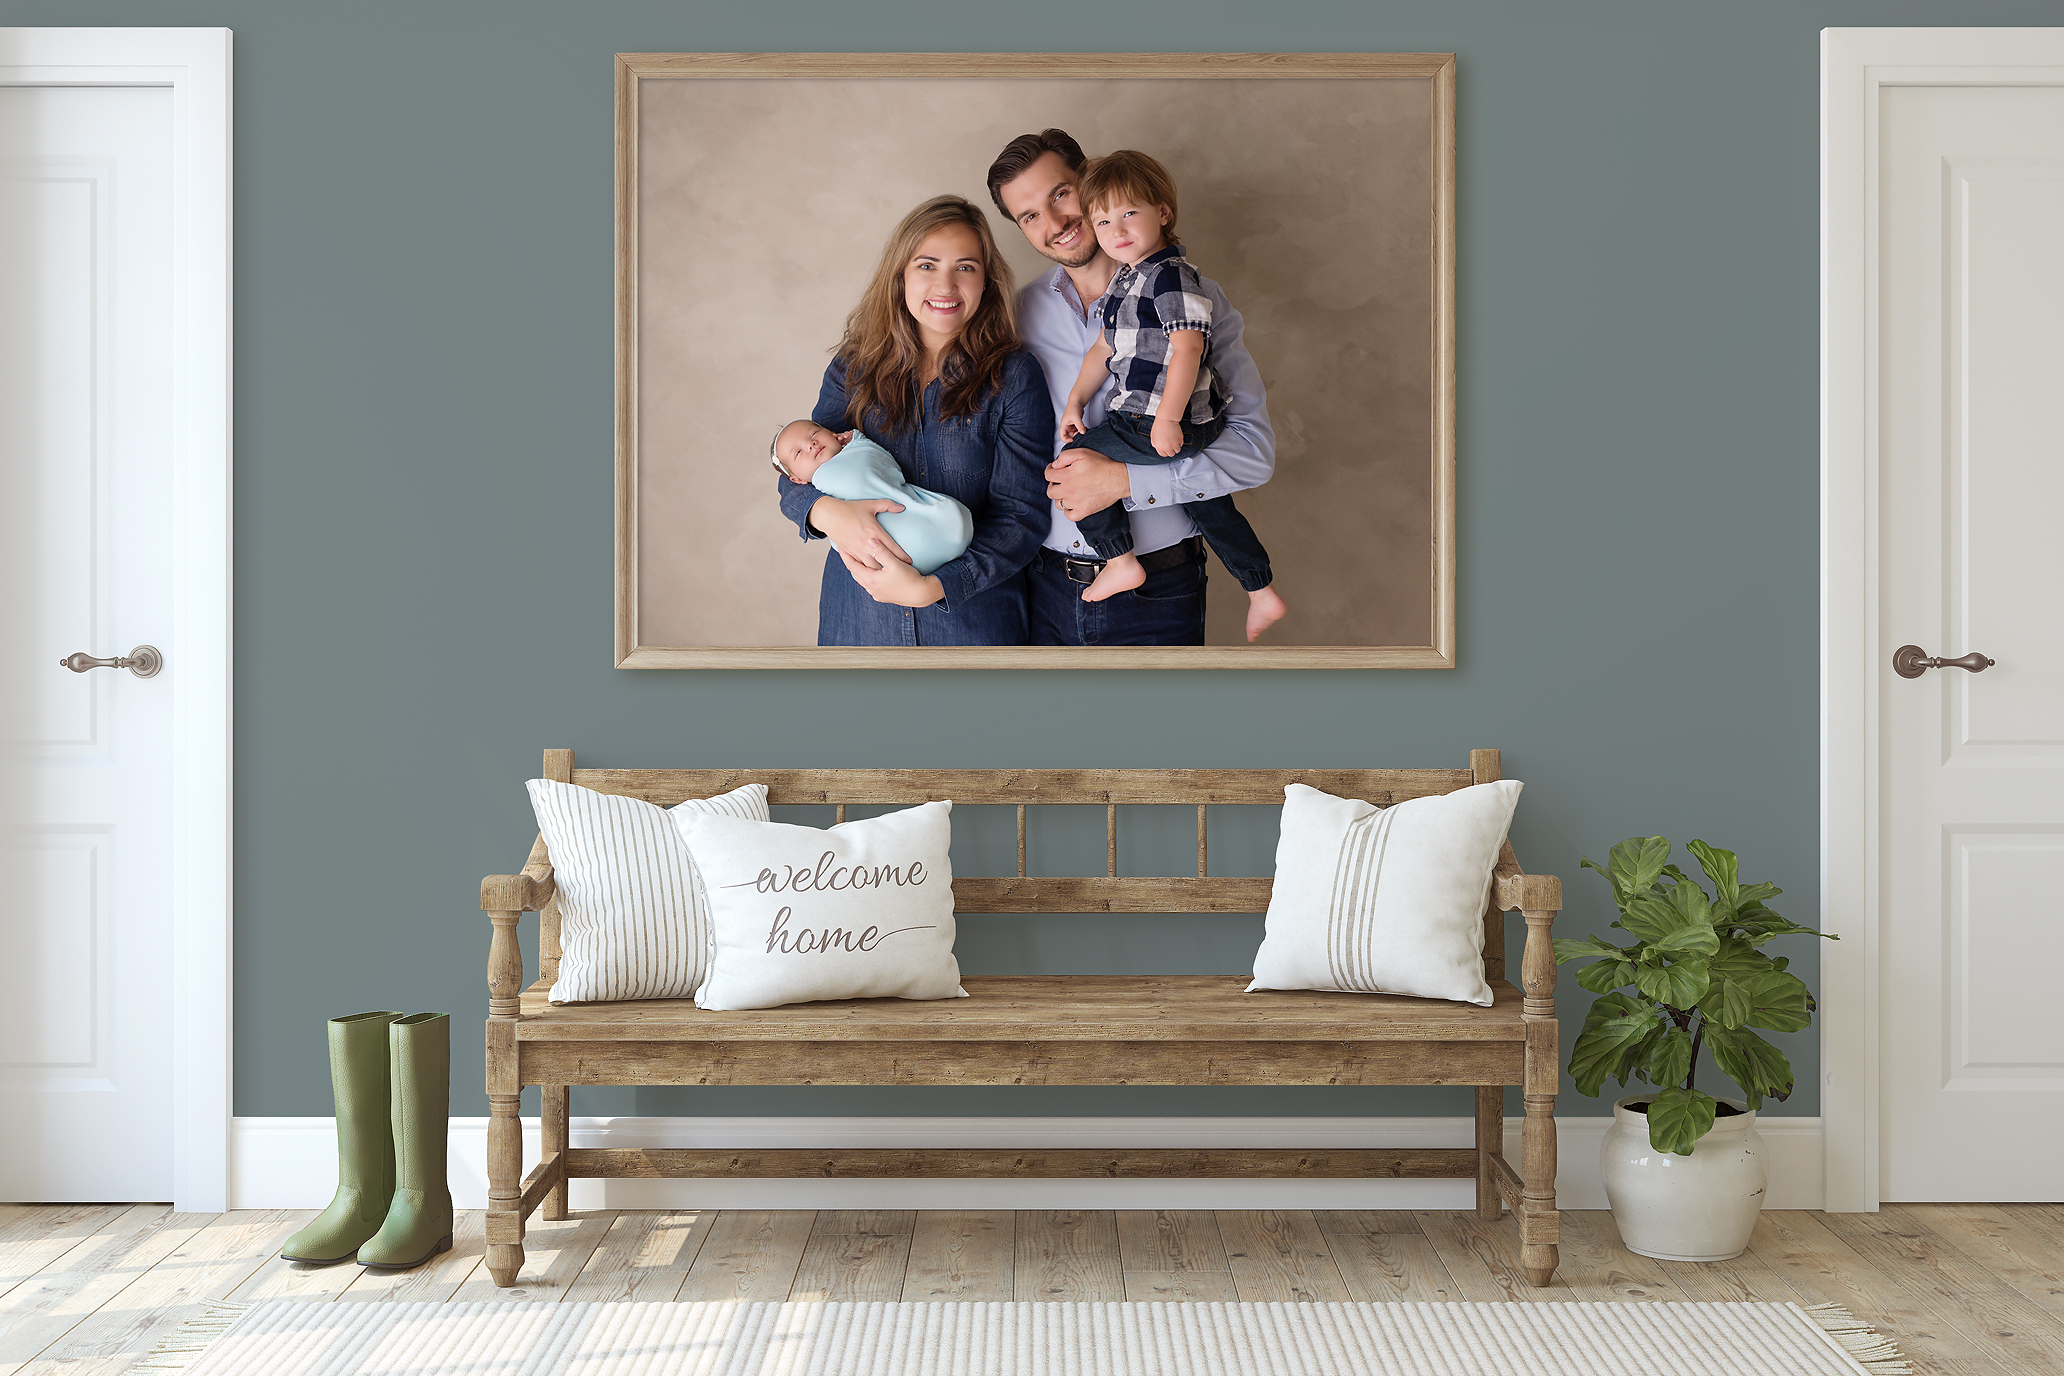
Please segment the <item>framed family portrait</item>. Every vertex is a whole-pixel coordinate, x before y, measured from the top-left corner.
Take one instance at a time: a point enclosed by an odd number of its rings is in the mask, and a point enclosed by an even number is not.
[[[1451,54],[934,55],[618,54],[616,65],[615,659],[620,668],[1449,668],[1456,664],[1454,61]]]

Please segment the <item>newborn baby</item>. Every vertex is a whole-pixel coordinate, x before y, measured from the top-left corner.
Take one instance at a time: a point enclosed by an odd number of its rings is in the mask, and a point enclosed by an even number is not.
[[[903,505],[901,512],[883,512],[878,519],[884,530],[907,553],[918,572],[926,575],[966,552],[973,535],[970,509],[954,498],[908,483],[895,458],[886,449],[857,432],[835,433],[808,420],[796,420],[780,429],[770,450],[774,466],[793,482],[812,485],[825,495],[848,501],[886,499]]]

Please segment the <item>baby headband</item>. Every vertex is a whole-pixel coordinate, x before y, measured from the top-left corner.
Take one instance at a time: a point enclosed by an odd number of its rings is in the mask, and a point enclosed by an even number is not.
[[[770,461],[780,474],[791,481],[795,481],[792,474],[787,470],[778,455],[778,445],[780,436],[788,427],[797,422],[793,421],[783,423],[778,427],[770,443],[769,453]]]

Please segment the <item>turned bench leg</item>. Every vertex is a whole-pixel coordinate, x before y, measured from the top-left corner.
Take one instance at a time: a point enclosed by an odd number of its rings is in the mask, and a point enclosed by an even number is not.
[[[569,1087],[564,1085],[541,1086],[541,1154],[559,1153],[562,1161],[570,1143],[569,1120]],[[559,1183],[544,1196],[541,1215],[545,1221],[564,1221],[568,1216],[568,1182],[563,1176]]]
[[[1519,1218],[1522,1245],[1521,1262],[1531,1284],[1538,1287],[1550,1284],[1558,1265],[1559,1218],[1556,1207],[1555,1185],[1557,1151],[1553,1096],[1527,1095],[1522,1144],[1522,1175],[1526,1208]]]
[[[497,1287],[514,1286],[524,1261],[525,1220],[520,1210],[522,1167],[521,1121],[519,1116],[520,1094],[491,1094],[487,1144],[489,1187],[489,1209],[485,1220],[486,1264]]]
[[[1477,1151],[1477,1210],[1480,1220],[1496,1220],[1502,1215],[1501,1192],[1491,1163],[1494,1156],[1502,1151],[1503,1123],[1503,1086],[1475,1086],[1475,1144]]]
[[[524,1217],[521,1211],[523,1147],[519,1108],[522,1083],[516,1032],[519,1019],[522,964],[515,929],[520,910],[490,910],[493,932],[489,966],[489,1017],[485,1028],[486,1082],[490,1111],[486,1145],[489,1207],[485,1222],[486,1264],[497,1287],[514,1286],[524,1261]]]
[[[1521,1213],[1522,1266],[1534,1286],[1548,1286],[1558,1265],[1559,1222],[1556,1207],[1557,1141],[1554,1117],[1555,1097],[1560,1081],[1560,1054],[1554,1002],[1555,961],[1548,933],[1556,912],[1550,909],[1522,908],[1528,930],[1523,959],[1523,1013],[1526,1041],[1521,1176],[1524,1207]],[[1559,902],[1559,885],[1552,879],[1545,882],[1556,887],[1552,897]]]
[[[1558,1069],[1557,1021],[1538,1017],[1527,1020],[1527,1079],[1522,1140],[1521,1180],[1524,1208],[1520,1211],[1521,1265],[1534,1287],[1550,1284],[1558,1264],[1559,1221],[1556,1204],[1557,1138],[1554,1116]]]

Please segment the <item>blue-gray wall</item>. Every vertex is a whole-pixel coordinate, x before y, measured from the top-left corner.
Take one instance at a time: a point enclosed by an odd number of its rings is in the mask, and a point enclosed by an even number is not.
[[[461,1018],[453,1111],[484,1113],[471,1026],[484,1014],[487,923],[475,908],[478,877],[518,864],[533,831],[521,785],[550,745],[605,765],[1459,765],[1471,746],[1496,746],[1527,787],[1513,838],[1527,866],[1566,877],[1566,936],[1605,925],[1604,886],[1575,863],[1634,832],[1713,840],[1789,891],[1781,910],[1816,923],[1816,35],[1822,24],[2064,23],[2059,3],[1296,3],[560,3],[553,0],[220,0],[216,3],[0,0],[0,24],[222,24],[236,29],[237,442],[236,1113],[316,1116],[330,1109],[321,1019],[362,1008],[450,1009]],[[1453,673],[632,673],[611,667],[611,54],[659,50],[1089,51],[1140,46],[1207,50],[1456,51],[1460,75],[1460,665]],[[576,1112],[1413,1114],[1468,1112],[1466,1090],[819,1090],[589,1091]],[[1239,970],[1260,921],[1054,921],[1019,930],[973,917],[961,942],[969,970]],[[1265,816],[1223,819],[1219,869],[1266,872],[1272,841]],[[1787,1038],[1800,1089],[1778,1112],[1817,1114],[1817,1039]],[[1185,843],[1171,830],[1127,859],[1178,871]],[[1590,998],[1563,981],[1566,1041]],[[1817,953],[1796,940],[1790,953],[1811,980]],[[735,244],[741,271],[774,270]]]

